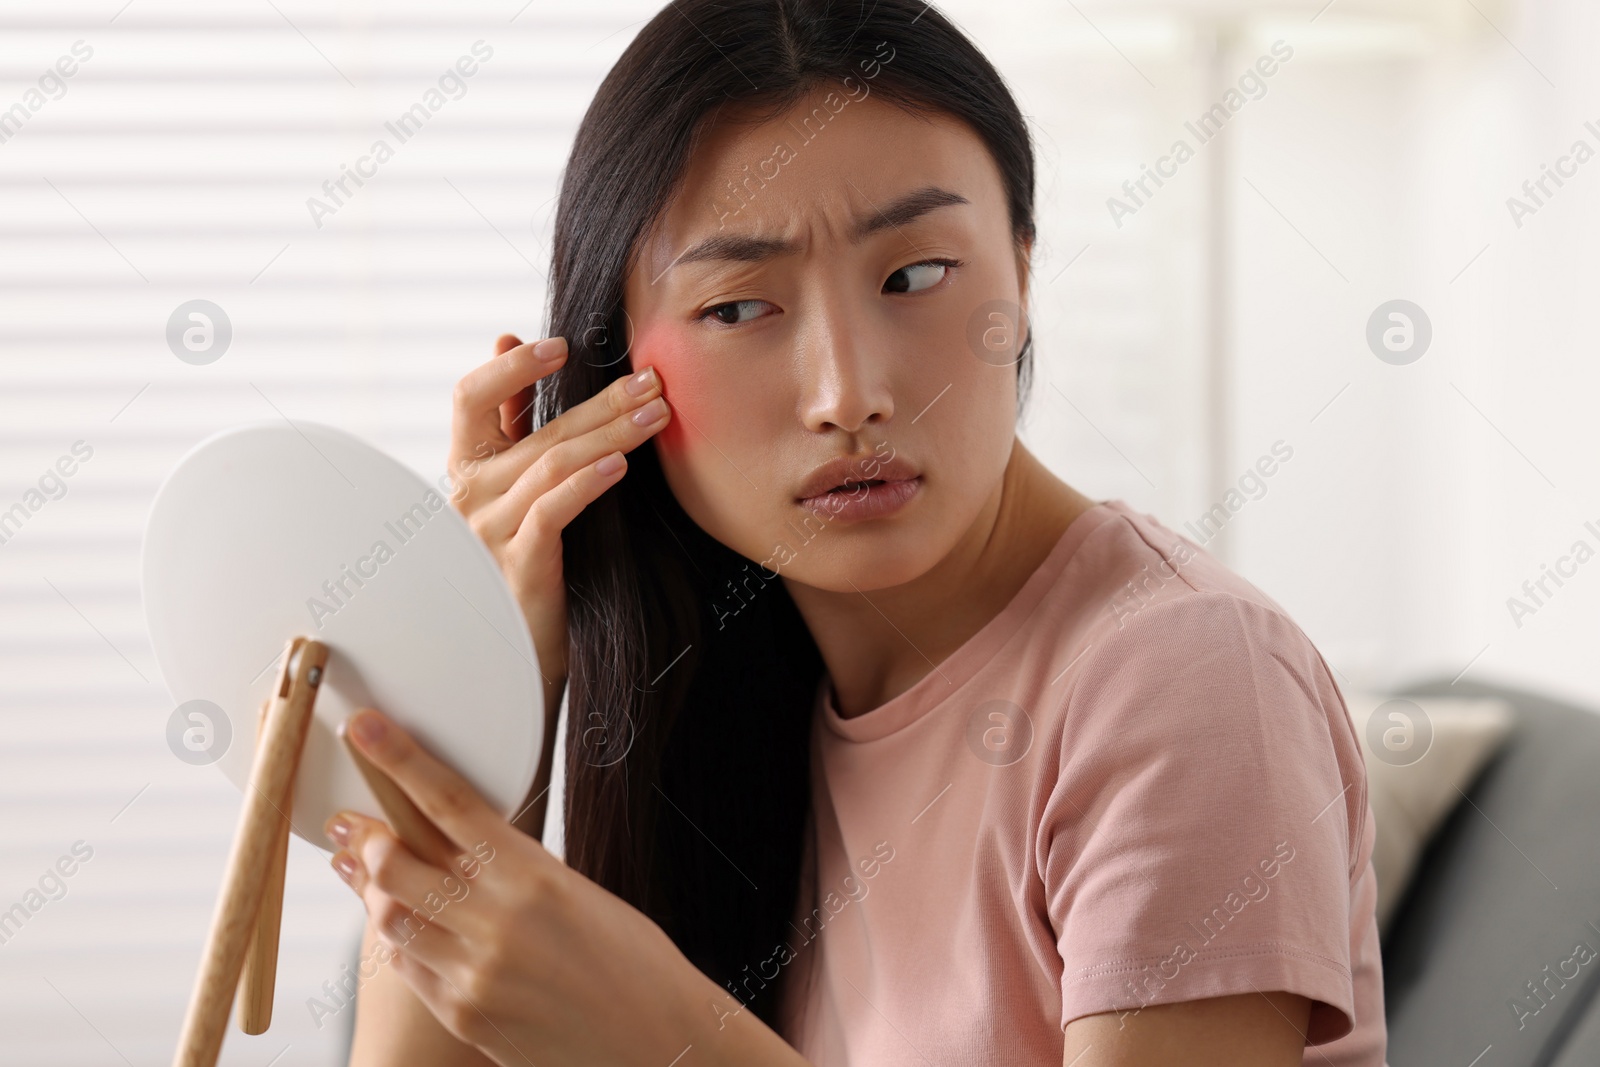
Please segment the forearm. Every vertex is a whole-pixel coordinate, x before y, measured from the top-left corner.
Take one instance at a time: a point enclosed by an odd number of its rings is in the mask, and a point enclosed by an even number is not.
[[[398,973],[393,962],[378,962],[388,959],[387,951],[380,952],[373,922],[366,923],[361,949],[362,971],[371,963],[374,975],[360,984],[354,1008],[355,1020],[347,1067],[495,1067],[494,1061],[448,1032]]]
[[[745,1067],[750,1064],[765,1067],[810,1067],[809,1062],[752,1013],[746,1010],[736,1019],[729,1021],[726,1028],[709,1042],[706,1050],[709,1054],[707,1062],[725,1067]]]
[[[685,1008],[690,1021],[689,1034],[696,1063],[725,1067],[810,1067],[810,1063],[755,1014],[701,972],[695,969],[683,992]]]

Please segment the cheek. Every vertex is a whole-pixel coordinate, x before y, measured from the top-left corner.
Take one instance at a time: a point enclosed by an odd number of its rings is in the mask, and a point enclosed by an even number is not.
[[[703,352],[697,352],[690,339],[681,332],[659,329],[641,334],[629,355],[635,371],[654,366],[662,383],[662,393],[672,409],[672,421],[652,439],[664,464],[689,464],[702,452],[714,452],[706,440],[721,442],[727,437],[725,423],[732,408],[719,390],[726,387],[708,371]]]

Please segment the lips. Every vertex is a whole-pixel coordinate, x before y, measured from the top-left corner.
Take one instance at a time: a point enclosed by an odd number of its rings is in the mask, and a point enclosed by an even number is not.
[[[919,473],[914,466],[896,456],[884,461],[875,452],[855,457],[838,457],[814,469],[804,481],[798,491],[795,500],[802,501],[824,495],[832,491],[848,491],[862,484],[872,485],[898,481],[907,481],[918,477]]]

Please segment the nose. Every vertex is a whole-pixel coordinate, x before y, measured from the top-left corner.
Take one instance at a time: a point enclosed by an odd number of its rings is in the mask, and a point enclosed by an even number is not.
[[[842,301],[829,299],[811,321],[800,342],[801,418],[806,428],[823,435],[835,429],[854,435],[870,424],[881,426],[892,418],[894,408],[891,385],[892,360],[889,353],[862,328],[865,318],[857,318]]]

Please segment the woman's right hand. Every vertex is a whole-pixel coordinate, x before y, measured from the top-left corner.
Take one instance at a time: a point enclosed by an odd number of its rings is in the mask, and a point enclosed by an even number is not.
[[[526,345],[509,333],[495,341],[497,356],[463,376],[455,386],[448,467],[454,489],[450,501],[489,548],[517,598],[527,620],[545,682],[558,692],[567,675],[567,620],[561,532],[578,513],[624,475],[627,454],[667,425],[671,413],[654,368],[621,379],[530,433],[535,383],[564,365],[569,349],[561,336]]]

